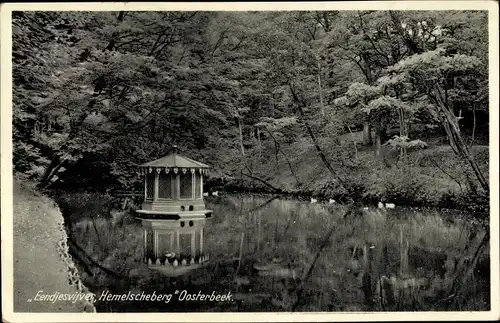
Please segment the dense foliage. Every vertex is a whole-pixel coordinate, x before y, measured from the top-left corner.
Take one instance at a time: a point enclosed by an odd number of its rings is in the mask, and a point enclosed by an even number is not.
[[[487,161],[478,160],[475,144],[487,145],[488,129],[488,49],[487,13],[479,11],[394,12],[390,11],[333,12],[17,12],[13,13],[14,149],[14,171],[38,181],[43,188],[87,187],[92,189],[131,188],[141,184],[134,165],[163,156],[176,144],[187,155],[213,165],[212,177],[237,182],[240,186],[251,180],[277,190],[306,191],[325,186],[324,192],[343,195],[375,193],[374,198],[391,198],[386,194],[397,173],[401,194],[434,194],[420,189],[426,179],[440,177],[444,180],[432,183],[434,190],[443,190],[443,195],[483,195],[488,192]],[[321,180],[315,180],[312,159],[317,159]],[[440,148],[450,145],[454,154],[442,154]],[[437,159],[437,166],[425,167],[421,164]],[[418,175],[406,180],[409,173]]]

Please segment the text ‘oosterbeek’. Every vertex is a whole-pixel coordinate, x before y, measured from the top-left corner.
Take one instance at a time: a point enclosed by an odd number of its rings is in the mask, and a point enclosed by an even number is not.
[[[224,294],[219,294],[214,291],[210,294],[205,294],[200,291],[196,294],[191,294],[187,292],[189,291],[183,290],[179,293],[178,301],[208,301],[225,302],[229,302],[233,301],[233,294],[232,296],[230,291]]]

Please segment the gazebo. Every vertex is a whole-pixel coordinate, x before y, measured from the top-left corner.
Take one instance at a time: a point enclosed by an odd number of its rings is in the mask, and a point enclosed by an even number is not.
[[[208,256],[203,249],[203,230],[206,219],[211,217],[212,211],[206,209],[203,198],[203,177],[208,171],[209,166],[179,154],[175,151],[166,156],[139,166],[144,177],[144,200],[140,209],[136,211],[136,217],[141,220],[144,231],[144,260],[153,269],[158,269],[169,275],[178,275],[185,271],[199,266],[208,260]]]

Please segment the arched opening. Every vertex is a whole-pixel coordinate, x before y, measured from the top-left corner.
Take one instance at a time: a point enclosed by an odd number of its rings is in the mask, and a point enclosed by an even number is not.
[[[158,189],[159,187],[158,198],[161,199],[168,199],[170,200],[175,198],[174,191],[175,184],[174,177],[172,174],[168,174],[162,173],[159,176],[159,184]]]
[[[146,199],[148,200],[152,200],[154,195],[154,185],[155,175],[153,172],[147,174],[145,180],[145,191]]]
[[[202,176],[199,172],[195,172],[194,177],[194,185],[195,195],[195,199],[201,199],[202,197]]]
[[[180,199],[192,199],[193,197],[193,175],[192,173],[188,171],[189,172],[181,172],[179,173]]]

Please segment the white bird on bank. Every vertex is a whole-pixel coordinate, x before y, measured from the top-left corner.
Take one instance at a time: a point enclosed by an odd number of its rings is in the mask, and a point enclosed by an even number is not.
[[[208,192],[204,192],[203,195],[204,196],[206,197],[210,195],[209,194]]]
[[[378,203],[378,208],[384,208],[391,209],[395,208],[395,204],[393,203],[385,203],[385,204],[381,202]]]
[[[369,210],[369,207],[363,207],[364,210]]]
[[[329,204],[334,204],[337,202],[333,199],[329,199]]]
[[[214,191],[213,193],[212,191],[212,196],[218,196],[219,194],[219,192],[218,191]]]
[[[311,204],[313,204],[318,202],[318,200],[314,198],[311,198],[310,202],[311,200]]]

